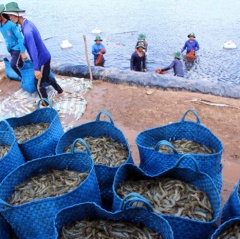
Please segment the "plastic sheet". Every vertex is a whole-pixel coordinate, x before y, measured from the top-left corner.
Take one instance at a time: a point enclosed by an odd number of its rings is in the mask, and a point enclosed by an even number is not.
[[[197,79],[193,80],[169,75],[163,75],[157,74],[153,72],[136,72],[124,70],[112,69],[106,69],[102,67],[91,67],[93,79],[97,79],[115,83],[119,84],[123,83],[127,83],[131,85],[147,86],[152,87],[162,88],[166,90],[169,89],[184,90],[203,93],[208,94],[212,94],[218,96],[228,97],[235,98],[240,98],[240,85],[234,85],[227,82],[223,82],[209,79],[205,79],[200,81]],[[85,65],[77,65],[65,63],[66,64],[58,64],[52,66],[53,72],[60,75],[69,76],[79,77],[90,78],[88,67]]]

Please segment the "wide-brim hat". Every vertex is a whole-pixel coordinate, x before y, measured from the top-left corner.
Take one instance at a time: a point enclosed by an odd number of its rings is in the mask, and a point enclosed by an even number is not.
[[[146,39],[146,35],[142,34],[139,34],[138,38],[136,39],[141,40],[145,40]]]
[[[95,40],[93,41],[102,41],[101,37],[100,36],[96,36]]]
[[[14,15],[19,16],[24,14],[25,12],[25,10],[19,8],[18,4],[15,2],[10,2],[6,4],[5,7],[4,13],[11,15]]]
[[[4,8],[4,4],[0,4],[0,13],[2,13],[5,7]]]
[[[194,33],[190,33],[189,35],[188,33],[188,38],[192,36],[193,37],[195,38],[195,34]]]
[[[138,49],[139,47],[143,47],[141,48],[145,49],[145,47],[143,43],[141,42],[139,42],[136,47]]]
[[[181,53],[179,52],[175,52],[174,55],[176,58],[181,59]]]

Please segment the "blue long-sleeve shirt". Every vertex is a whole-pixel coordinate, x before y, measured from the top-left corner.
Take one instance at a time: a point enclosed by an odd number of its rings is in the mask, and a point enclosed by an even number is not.
[[[95,43],[94,45],[93,43],[92,49],[92,53],[94,56],[94,62],[96,62],[98,56],[97,52],[98,54],[104,47],[105,51],[103,54],[107,53],[106,52],[106,50],[103,44],[101,43],[99,44]],[[102,62],[105,62],[104,56]]]
[[[165,71],[166,71],[172,68],[173,68],[174,72],[174,75],[177,76],[184,77],[183,66],[182,62],[180,60],[176,59],[174,59],[170,65],[167,67],[160,70]]]
[[[20,30],[20,26],[16,24],[9,20],[7,20],[4,24],[0,24],[0,30],[4,38],[6,45],[7,51],[9,52],[12,50],[16,50],[22,52],[20,53],[24,53],[26,49],[25,50],[24,41],[22,34]]]
[[[42,65],[44,65],[49,59],[50,61],[51,56],[45,45],[42,40],[39,32],[34,24],[26,19],[25,18],[22,27],[22,32],[24,36],[24,44],[34,65],[34,70],[40,70]]]
[[[142,52],[142,56],[140,57],[135,50],[132,54],[130,62],[130,69],[136,71],[142,71],[142,69],[146,69],[146,57],[145,52]]]
[[[181,54],[186,48],[187,50],[187,55],[191,50],[198,51],[200,48],[198,42],[194,39],[191,43],[190,40],[186,41],[184,46],[183,47],[181,51]]]

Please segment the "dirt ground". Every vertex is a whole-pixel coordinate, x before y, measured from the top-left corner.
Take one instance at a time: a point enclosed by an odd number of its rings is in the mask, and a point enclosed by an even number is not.
[[[160,89],[154,89],[125,85],[118,85],[101,81],[93,81],[93,88],[85,96],[88,103],[85,113],[75,125],[79,125],[87,122],[94,121],[99,111],[104,109],[110,112],[115,124],[125,135],[128,140],[135,163],[139,164],[139,158],[138,149],[135,142],[136,136],[142,131],[154,127],[165,125],[172,122],[180,121],[183,114],[186,110],[195,109],[199,116],[202,124],[210,129],[222,142],[224,146],[222,161],[224,165],[223,172],[223,177],[224,181],[221,196],[224,204],[228,198],[233,188],[238,182],[240,178],[240,127],[239,123],[240,115],[240,99],[223,98],[211,95],[181,91],[171,91],[173,90],[164,91]],[[4,78],[0,83],[0,100],[13,92],[19,89],[20,83]],[[196,120],[191,113],[185,119]],[[2,71],[0,78],[5,75]]]

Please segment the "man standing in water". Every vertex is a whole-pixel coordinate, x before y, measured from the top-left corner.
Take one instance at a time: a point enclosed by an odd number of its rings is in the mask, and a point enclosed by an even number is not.
[[[133,52],[131,57],[130,64],[130,69],[133,71],[142,71],[146,72],[147,71],[146,66],[146,55],[144,51],[143,51],[145,48],[143,43],[141,42],[140,41],[136,47],[136,51]]]
[[[23,17],[25,10],[21,10],[18,5],[18,4],[14,2],[9,2],[11,3],[6,4],[4,13],[8,15],[11,21],[17,24],[20,24],[21,28],[24,38],[24,44],[34,65],[34,71],[36,88],[40,98],[48,98],[46,90],[44,86],[44,82],[46,82],[51,85],[52,85],[54,89],[58,92],[57,97],[63,94],[62,88],[58,85],[56,81],[49,77],[50,72],[50,68],[51,56],[45,45],[42,40],[40,34],[38,30],[34,24]],[[47,107],[48,103],[43,100],[42,105]]]
[[[103,56],[106,52],[106,50],[104,46],[101,42],[102,42],[102,40],[100,36],[96,36],[95,43],[92,47],[92,53],[94,56],[94,65],[96,66],[100,66],[104,67],[104,64],[105,60]]]
[[[4,5],[0,3],[0,30],[4,38],[6,45],[7,50],[10,54],[11,55],[11,59],[10,64],[13,69],[18,75],[21,78],[21,74],[19,70],[23,65],[23,61],[21,60],[25,60],[27,59],[27,55],[25,53],[24,39],[20,31],[19,26],[15,24],[7,19],[8,15],[2,14],[2,13],[4,9]]]
[[[182,49],[181,52],[181,53],[185,51],[186,48],[187,50],[186,54],[191,53],[189,52],[193,50],[194,52],[192,53],[196,54],[194,53],[200,49],[198,48],[200,48],[198,43],[195,39],[195,35],[194,33],[190,33],[188,36],[189,40],[185,42],[185,44]]]

